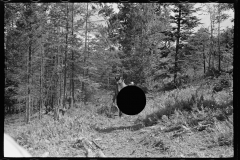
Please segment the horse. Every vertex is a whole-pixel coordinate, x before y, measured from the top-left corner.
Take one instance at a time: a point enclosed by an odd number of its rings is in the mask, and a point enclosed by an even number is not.
[[[113,105],[118,109],[119,113],[119,117],[123,116],[122,115],[122,113],[119,109],[116,103],[118,93],[122,90],[120,89],[122,89],[127,86],[125,83],[123,78],[121,77],[117,77],[119,78],[115,77],[116,82],[115,93],[113,97]]]

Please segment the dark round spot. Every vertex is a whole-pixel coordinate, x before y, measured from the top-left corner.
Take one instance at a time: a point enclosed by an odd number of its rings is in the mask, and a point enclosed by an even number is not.
[[[146,104],[146,98],[145,94],[142,89],[136,86],[126,86],[118,93],[117,98],[117,104],[119,108],[124,114],[131,115],[135,115],[140,113],[144,108]]]

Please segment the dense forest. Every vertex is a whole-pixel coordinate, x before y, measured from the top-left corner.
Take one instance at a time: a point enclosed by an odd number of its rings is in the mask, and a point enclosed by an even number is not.
[[[109,108],[109,100],[99,97],[105,95],[113,96],[115,85],[115,76],[122,76],[125,80],[126,85],[132,82],[146,93],[147,100],[161,96],[173,97],[175,103],[181,104],[180,108],[187,109],[194,104],[199,104],[213,106],[219,106],[214,98],[216,94],[221,92],[221,96],[230,98],[222,106],[232,106],[233,66],[233,48],[234,26],[223,28],[221,23],[228,19],[234,22],[228,13],[234,10],[234,5],[229,3],[204,4],[184,3],[117,3],[117,11],[111,4],[103,3],[4,3],[4,40],[5,62],[5,84],[4,107],[5,118],[11,115],[23,114],[25,123],[29,124],[34,114],[41,120],[44,114],[53,113],[54,120],[59,120],[59,111],[66,112],[72,108],[85,108],[89,106],[97,108],[97,112],[102,113]],[[181,90],[190,90],[199,87],[195,93],[181,93],[189,96],[188,105],[184,105],[185,101],[177,99],[173,94],[180,94]],[[162,115],[170,115],[177,106],[172,105],[172,101],[165,99],[163,105],[168,107]],[[210,16],[210,22],[206,28],[200,21],[198,14],[204,14]],[[152,120],[152,111],[144,118],[143,123],[151,125],[156,124],[158,120]],[[205,87],[211,97],[206,100],[206,94],[197,95],[197,91]],[[225,107],[222,112],[226,111]]]

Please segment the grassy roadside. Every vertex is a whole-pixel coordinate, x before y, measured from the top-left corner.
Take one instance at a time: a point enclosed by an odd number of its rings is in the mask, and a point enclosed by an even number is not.
[[[32,155],[37,157],[42,155],[47,152],[49,157],[86,157],[90,151],[86,149],[87,143],[83,143],[83,139],[88,139],[90,145],[93,142],[100,141],[98,144],[107,157],[119,157],[123,156],[132,157],[233,157],[233,98],[232,94],[229,90],[225,90],[215,93],[211,92],[212,88],[208,86],[198,87],[199,86],[192,86],[187,88],[173,90],[169,92],[147,95],[147,104],[143,112],[136,116],[129,116],[125,115],[123,119],[117,118],[109,118],[107,109],[111,101],[111,96],[108,94],[100,94],[97,105],[90,103],[87,105],[77,104],[78,108],[73,108],[67,111],[66,115],[58,121],[53,121],[52,115],[45,115],[41,121],[37,119],[33,119],[30,124],[24,125],[22,115],[17,115],[5,118],[4,131],[14,138],[17,142],[29,151]],[[139,148],[128,153],[128,146],[136,146],[129,148]]]

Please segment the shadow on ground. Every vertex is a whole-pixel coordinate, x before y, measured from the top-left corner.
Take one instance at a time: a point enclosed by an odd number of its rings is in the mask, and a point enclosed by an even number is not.
[[[140,129],[144,127],[144,125],[142,124],[134,124],[136,125],[128,126],[113,127],[106,128],[92,127],[93,129],[100,133],[109,133],[116,130],[128,130],[135,131]]]

